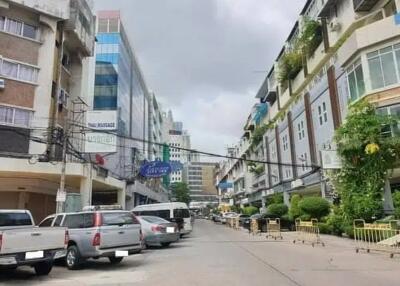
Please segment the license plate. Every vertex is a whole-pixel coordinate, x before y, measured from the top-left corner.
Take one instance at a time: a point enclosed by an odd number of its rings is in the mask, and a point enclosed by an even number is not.
[[[124,251],[119,250],[115,251],[115,256],[118,257],[127,257],[129,255],[128,251]]]
[[[42,251],[37,251],[35,252],[26,252],[25,255],[25,259],[34,259],[43,258],[44,256],[44,252]]]
[[[167,227],[166,232],[169,233],[175,233],[175,228],[173,227]]]

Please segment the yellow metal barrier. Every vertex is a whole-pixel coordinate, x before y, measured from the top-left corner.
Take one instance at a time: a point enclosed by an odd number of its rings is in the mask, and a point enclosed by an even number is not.
[[[259,229],[259,225],[257,219],[253,219],[251,220],[250,229],[250,233],[254,235],[259,234],[261,234],[261,231]]]
[[[296,241],[300,241],[304,244],[306,242],[310,242],[313,247],[317,244],[322,244],[320,245],[325,246],[324,242],[322,242],[319,231],[318,223],[318,219],[313,219],[310,221],[301,221],[300,219],[296,219],[296,228],[297,238],[292,242],[296,244]]]
[[[240,230],[240,222],[239,217],[235,217],[234,219],[234,223],[233,228],[236,230]]]
[[[282,240],[283,238],[283,236],[281,234],[281,228],[280,219],[269,219],[269,217],[266,221],[267,227],[267,234],[266,238],[270,238],[270,237],[276,240],[278,239],[278,238]]]
[[[384,222],[366,223],[363,219],[354,220],[353,226],[354,228],[354,238],[356,246],[356,250],[357,254],[360,250],[366,250],[368,254],[371,251],[376,251],[385,252],[389,253],[391,258],[396,254],[400,254],[400,232],[398,228],[398,221],[395,220],[383,223]]]

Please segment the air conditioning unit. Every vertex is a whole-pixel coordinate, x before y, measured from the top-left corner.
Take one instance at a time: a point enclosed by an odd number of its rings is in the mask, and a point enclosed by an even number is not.
[[[341,29],[341,23],[336,19],[332,19],[334,20],[330,21],[329,25],[330,29],[330,31],[335,32],[340,31]]]
[[[4,79],[0,79],[0,90],[3,90],[5,87],[5,80]]]

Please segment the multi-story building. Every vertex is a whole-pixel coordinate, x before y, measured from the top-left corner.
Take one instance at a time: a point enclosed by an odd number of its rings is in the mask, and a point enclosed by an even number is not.
[[[265,183],[254,182],[249,198],[249,203],[260,203],[264,206],[265,198],[275,193],[283,193],[287,204],[292,193],[317,194],[330,199],[332,191],[322,168],[322,154],[335,154],[334,133],[346,117],[348,105],[363,98],[373,103],[379,111],[391,114],[399,114],[400,106],[399,46],[400,42],[400,23],[398,14],[400,7],[400,1],[364,0],[323,1],[317,0],[308,0],[289,36],[260,89],[256,98],[268,103],[268,112],[263,121],[268,127],[259,146],[245,151],[247,158],[254,156],[256,151],[263,150],[266,163],[265,171],[261,176],[266,178]],[[287,56],[300,56],[300,64],[289,72],[284,67]],[[400,181],[399,171],[395,170],[386,187],[385,194],[390,196],[390,189],[398,185]],[[308,39],[306,53],[299,52],[299,43],[304,45],[304,38],[299,37],[307,30],[312,32],[312,37]],[[222,179],[226,180],[238,165],[233,164]],[[398,136],[398,127],[394,126],[389,132],[394,136]],[[385,210],[391,210],[390,199],[385,201]],[[249,139],[257,132],[256,128],[249,131]]]
[[[110,171],[123,180],[127,180],[126,195],[126,204],[129,209],[135,205],[153,202],[167,201],[167,194],[163,188],[150,182],[141,182],[136,179],[140,168],[140,163],[144,160],[151,160],[159,150],[156,145],[148,143],[152,141],[161,143],[160,111],[154,94],[149,92],[138,62],[123,25],[121,18],[120,11],[99,11],[98,16],[96,53],[95,86],[93,102],[93,110],[99,110],[116,111],[118,120],[117,137],[117,151],[112,154],[103,154],[104,160],[104,168]],[[107,190],[104,195],[109,196]]]
[[[68,193],[80,195],[79,205],[91,205],[91,190],[113,189],[120,203],[126,199],[122,194],[125,183],[111,176],[106,176],[88,164],[82,155],[84,151],[84,138],[80,131],[85,122],[85,113],[89,104],[93,78],[90,74],[89,58],[93,56],[95,37],[95,17],[89,4],[84,0],[31,0],[27,1],[13,0],[1,0],[0,5],[0,138],[0,185],[1,197],[0,208],[29,208],[37,221],[55,210],[57,191],[59,187],[62,167],[62,145],[66,146],[66,189]],[[69,139],[63,145],[64,137]]]
[[[163,114],[163,129],[164,139],[169,146],[170,152],[170,161],[174,162],[179,162],[183,169],[177,170],[171,173],[170,178],[170,183],[184,182],[184,175],[186,172],[187,165],[191,160],[192,154],[186,150],[191,148],[190,136],[187,130],[183,129],[183,122],[175,122],[173,118],[172,111]]]
[[[214,203],[218,201],[218,191],[215,185],[215,180],[216,172],[218,167],[218,163],[198,162],[191,162],[188,163],[186,179],[190,192],[191,203],[192,202]]]
[[[163,135],[163,115],[161,107],[157,100],[157,99],[154,93],[150,93],[149,118],[149,145],[148,149],[150,154],[150,160],[162,159],[163,155],[163,145],[165,142]]]

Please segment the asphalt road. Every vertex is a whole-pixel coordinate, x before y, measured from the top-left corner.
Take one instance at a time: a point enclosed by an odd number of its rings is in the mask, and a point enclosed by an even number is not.
[[[236,231],[221,225],[216,225],[209,221],[197,220],[195,226],[195,230],[189,237],[168,248],[145,250],[142,254],[130,257],[117,266],[112,266],[105,260],[90,261],[80,270],[70,271],[60,266],[55,267],[48,277],[36,277],[30,268],[21,268],[10,274],[0,273],[0,285],[105,285],[175,285],[205,285],[209,286],[261,285],[265,286],[334,285],[346,286],[369,285],[400,285],[400,255],[391,260],[387,254],[376,253],[368,254],[364,253],[356,254],[351,240],[328,237],[323,237],[326,247],[297,244],[293,244],[294,233],[284,233],[284,241],[266,240],[265,236],[251,236],[244,231]]]

